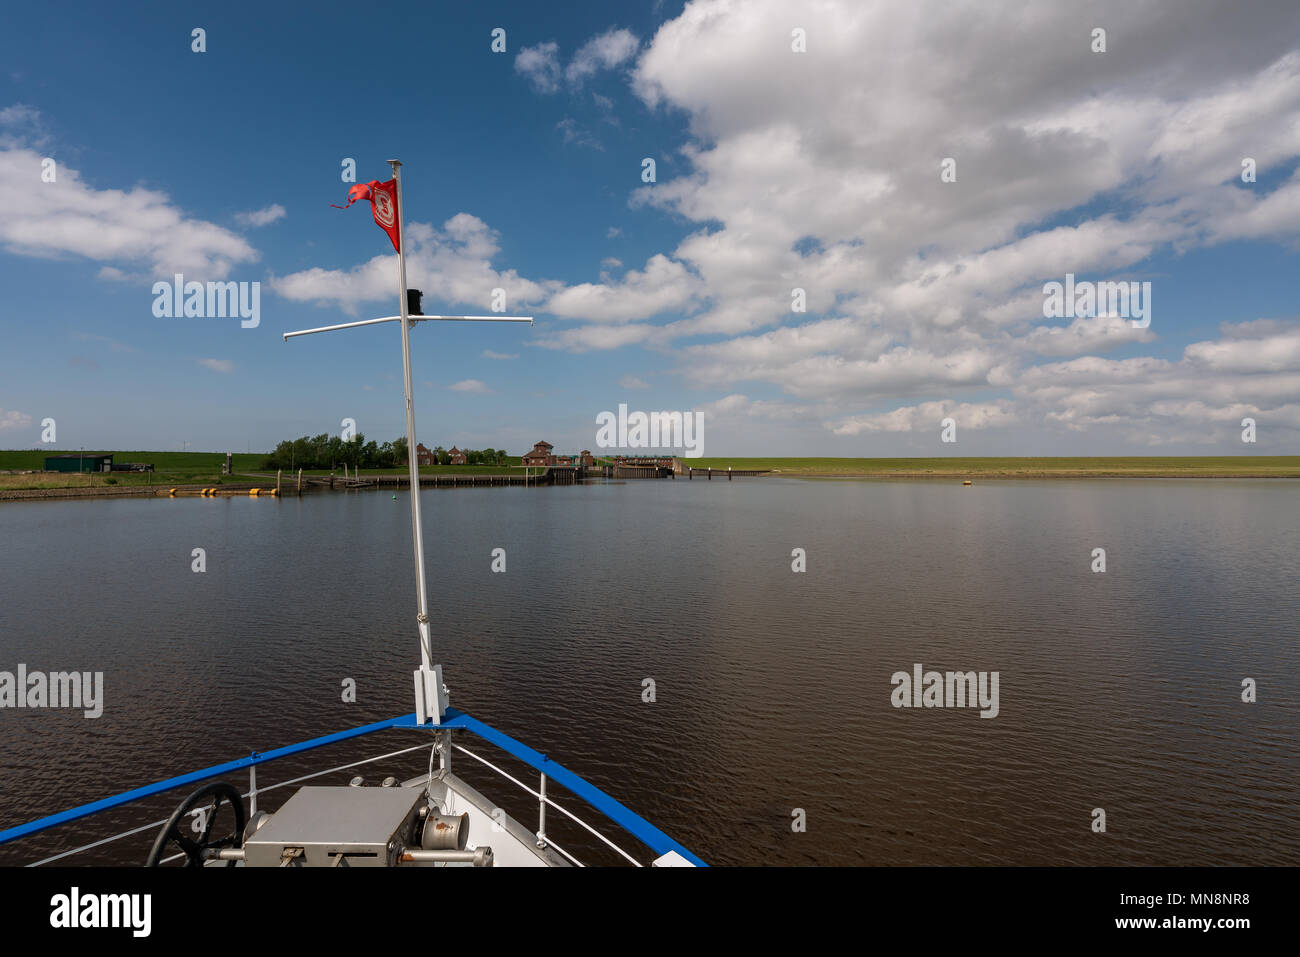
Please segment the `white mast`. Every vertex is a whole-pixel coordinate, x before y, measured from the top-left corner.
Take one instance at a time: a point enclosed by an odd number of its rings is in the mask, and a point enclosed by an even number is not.
[[[421,513],[417,448],[414,416],[410,340],[410,329],[414,322],[430,320],[453,321],[489,321],[532,322],[532,317],[478,316],[409,316],[408,311],[404,231],[405,221],[402,208],[401,161],[387,160],[392,169],[395,185],[398,234],[398,271],[400,315],[285,333],[283,339],[316,333],[398,320],[401,325],[407,441],[413,543],[416,569],[417,625],[420,641],[421,666],[414,673],[417,722],[439,724],[448,704],[441,664],[432,664],[431,629],[428,607]]]
[[[411,501],[411,513],[417,583],[417,620],[421,646],[421,670],[426,671],[431,667],[430,638],[419,488],[418,461],[412,391],[412,371],[410,349],[410,331],[405,260],[404,223],[402,204],[401,164],[399,160],[389,160],[396,186],[396,204],[398,235],[398,273],[406,423]],[[435,687],[442,686],[440,679]]]
[[[438,725],[447,706],[447,693],[443,680],[441,665],[432,666],[430,623],[428,612],[420,499],[417,444],[414,418],[409,316],[405,261],[404,216],[402,205],[401,161],[389,160],[395,183],[398,243],[399,303],[401,323],[407,444],[413,538],[417,583],[417,624],[420,640],[421,666],[414,674],[417,722],[424,723],[427,718]]]

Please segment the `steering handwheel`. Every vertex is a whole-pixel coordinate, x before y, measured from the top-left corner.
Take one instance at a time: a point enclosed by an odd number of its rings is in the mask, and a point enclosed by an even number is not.
[[[240,846],[246,821],[242,795],[236,788],[226,782],[213,782],[195,791],[176,809],[158,834],[146,861],[145,867],[158,867],[168,844],[174,842],[186,855],[186,867],[202,867],[205,863],[205,852],[222,848]],[[198,841],[193,840],[181,833],[180,822],[190,812],[211,798],[215,799]],[[234,809],[235,825],[231,833],[217,839],[212,839],[212,831],[223,801],[229,802]],[[227,861],[225,866],[234,866],[236,861]]]

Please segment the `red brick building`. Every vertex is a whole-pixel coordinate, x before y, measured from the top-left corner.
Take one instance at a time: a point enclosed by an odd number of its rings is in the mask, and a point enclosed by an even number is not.
[[[596,464],[595,459],[590,450],[583,450],[579,455],[553,455],[553,445],[544,441],[539,441],[534,447],[532,451],[522,456],[522,465],[534,467],[543,466],[579,466],[591,467]]]
[[[538,441],[533,449],[522,457],[522,465],[532,467],[556,465],[556,458],[552,453],[553,445],[544,441]]]
[[[466,453],[453,446],[448,452],[449,458],[450,465],[465,465],[467,460]]]
[[[421,443],[417,443],[417,463],[419,466],[436,465],[437,463],[434,453]]]

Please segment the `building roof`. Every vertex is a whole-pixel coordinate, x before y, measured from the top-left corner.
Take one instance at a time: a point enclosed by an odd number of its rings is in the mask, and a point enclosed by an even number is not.
[[[545,441],[540,441],[534,444],[535,449],[544,447],[551,450],[554,446],[549,443]]]

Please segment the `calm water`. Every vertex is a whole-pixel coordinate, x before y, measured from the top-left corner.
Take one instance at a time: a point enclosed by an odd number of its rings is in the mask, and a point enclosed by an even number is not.
[[[436,636],[453,704],[565,763],[716,864],[1299,864],[1300,486],[1284,481],[889,482],[765,480],[647,481],[570,488],[429,490],[423,494]],[[411,669],[418,663],[407,501],[373,491],[283,499],[108,500],[0,505],[0,669],[104,671],[106,711],[95,721],[70,711],[0,710],[0,828],[164,777],[412,710]],[[894,709],[890,676],[919,662],[927,669],[1000,672],[998,717],[963,709]],[[0,863],[20,863],[165,816],[184,793],[0,847]],[[408,730],[263,768],[259,783],[419,743]],[[456,768],[527,822],[530,804],[461,757]],[[153,832],[108,847],[87,860],[140,862]],[[427,757],[419,753],[361,770],[369,779],[420,772]],[[492,548],[507,549],[507,573],[490,572]],[[1090,572],[1092,548],[1107,549],[1107,573]],[[1242,678],[1258,681],[1258,703],[1241,702]],[[807,549],[807,573],[791,573],[792,548]],[[1107,833],[1091,833],[1092,808],[1106,809]],[[191,572],[193,548],[206,548],[207,573]],[[341,680],[356,679],[358,702],[341,701]],[[807,833],[791,833],[792,809],[805,809]],[[642,678],[656,680],[657,702],[641,702]]]

